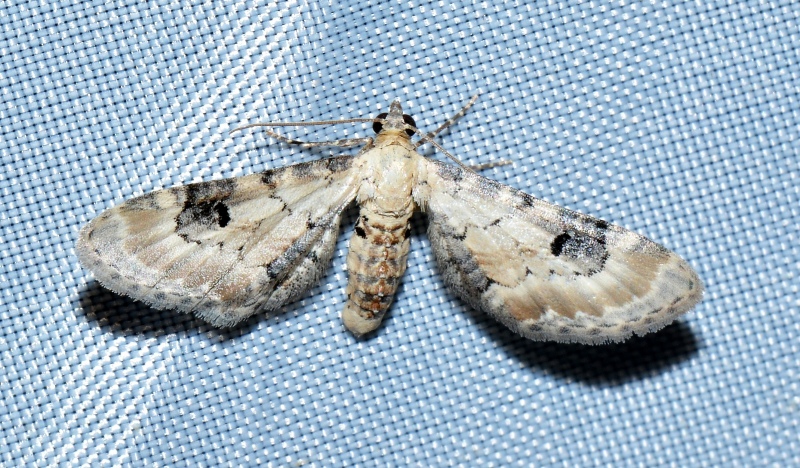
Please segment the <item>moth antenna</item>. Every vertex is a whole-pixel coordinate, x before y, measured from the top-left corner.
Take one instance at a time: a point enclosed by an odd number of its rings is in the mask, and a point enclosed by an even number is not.
[[[354,118],[350,119],[331,120],[321,121],[299,122],[258,123],[255,123],[241,126],[229,131],[229,134],[246,129],[258,127],[276,127],[299,126],[312,126],[333,125],[349,123],[367,122],[371,122],[375,119],[361,118]]]

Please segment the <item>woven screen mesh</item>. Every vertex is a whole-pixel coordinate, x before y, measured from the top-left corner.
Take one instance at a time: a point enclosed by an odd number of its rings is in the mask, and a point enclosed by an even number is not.
[[[267,466],[787,466],[800,462],[800,317],[798,297],[800,144],[800,6],[791,1],[625,1],[443,2],[439,1],[279,2],[65,2],[6,1],[0,12],[0,193],[2,197],[0,327],[0,465]],[[663,331],[617,345],[594,347],[529,342],[449,294],[436,270],[422,214],[414,218],[409,266],[384,326],[370,338],[358,341],[343,329],[339,316],[345,297],[345,257],[357,210],[347,211],[332,264],[320,284],[273,316],[260,315],[233,329],[217,330],[188,315],[156,310],[104,290],[75,259],[74,242],[80,227],[106,208],[153,189],[250,173],[348,151],[331,148],[305,149],[278,143],[257,130],[228,135],[235,126],[260,121],[295,121],[376,116],[396,97],[422,130],[432,130],[479,92],[477,105],[437,141],[467,164],[512,161],[483,174],[539,197],[643,233],[688,259],[706,283],[706,298],[690,313]],[[368,124],[284,131],[303,140],[325,140],[371,134]],[[443,158],[426,145],[423,155]]]

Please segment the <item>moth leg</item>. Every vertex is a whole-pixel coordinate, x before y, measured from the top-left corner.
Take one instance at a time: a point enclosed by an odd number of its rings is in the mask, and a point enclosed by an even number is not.
[[[414,150],[425,143],[429,143],[439,150],[446,156],[457,164],[462,168],[467,171],[475,173],[475,171],[470,167],[461,162],[461,161],[446,150],[438,143],[433,138],[445,129],[454,124],[456,120],[463,116],[467,111],[476,101],[479,95],[476,93],[462,109],[432,132],[429,132],[421,136],[419,140],[413,145]]]
[[[326,146],[351,147],[372,143],[372,137],[343,139],[328,141],[306,142],[286,137],[270,130],[263,130],[270,136],[278,140],[289,144],[298,145],[305,148],[321,147]]]
[[[269,129],[263,130],[270,136],[285,143],[298,145],[307,148],[327,146],[350,147],[366,144],[371,147],[372,137],[359,138],[343,139],[329,141],[311,142],[306,142],[290,138],[279,134]],[[359,122],[372,122],[374,119],[357,118],[348,119],[321,121],[301,122],[256,123],[237,127],[229,132],[232,133],[256,127],[275,127],[298,126],[311,126],[330,125]]]
[[[470,107],[477,101],[479,94],[475,94],[460,111],[447,120],[436,129],[421,136],[420,140],[412,147],[415,149],[423,144],[427,141],[431,141],[433,138],[444,130],[452,125],[467,112]]]
[[[500,161],[495,161],[487,163],[480,164],[468,166],[475,172],[496,167],[502,166],[509,165],[513,164],[513,162],[508,160],[498,160]]]
[[[366,138],[367,141],[364,147],[362,147],[354,157],[360,156],[373,148],[374,148],[374,139],[372,138]]]
[[[469,172],[476,173],[473,169],[466,165],[462,162],[456,157],[450,153],[444,148],[434,140],[430,140],[429,142],[446,156],[453,161],[459,165],[460,167]]]

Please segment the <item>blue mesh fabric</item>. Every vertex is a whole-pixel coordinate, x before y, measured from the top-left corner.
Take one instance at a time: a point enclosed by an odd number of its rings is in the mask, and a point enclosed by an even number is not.
[[[800,6],[792,0],[451,2],[402,0],[345,2],[136,2],[13,0],[0,7],[0,195],[2,199],[0,242],[0,465],[299,466],[788,466],[800,463],[800,319],[798,289],[800,198]],[[509,159],[514,164],[487,170],[486,175],[550,201],[600,217],[645,234],[683,255],[698,271],[708,287],[705,299],[692,313],[661,332],[614,346],[592,347],[528,342],[448,293],[436,271],[422,216],[415,216],[409,267],[385,325],[371,338],[359,341],[344,331],[339,320],[346,281],[344,260],[356,210],[348,211],[332,265],[320,285],[273,317],[259,316],[231,330],[216,330],[189,316],[152,309],[101,288],[77,262],[73,244],[80,227],[103,210],[133,195],[178,184],[239,175],[331,155],[336,149],[306,150],[273,142],[259,131],[227,134],[241,123],[375,116],[397,97],[422,129],[432,130],[479,91],[476,107],[437,140],[469,165]],[[368,125],[285,131],[308,141],[370,134]],[[426,147],[424,155],[443,157]]]

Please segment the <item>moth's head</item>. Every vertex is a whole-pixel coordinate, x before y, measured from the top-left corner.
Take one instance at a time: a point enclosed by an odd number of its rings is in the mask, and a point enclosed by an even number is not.
[[[415,133],[417,129],[413,118],[406,114],[403,114],[401,105],[399,101],[395,100],[390,106],[389,112],[380,114],[373,120],[373,129],[377,135],[393,135],[406,134],[408,139]]]

